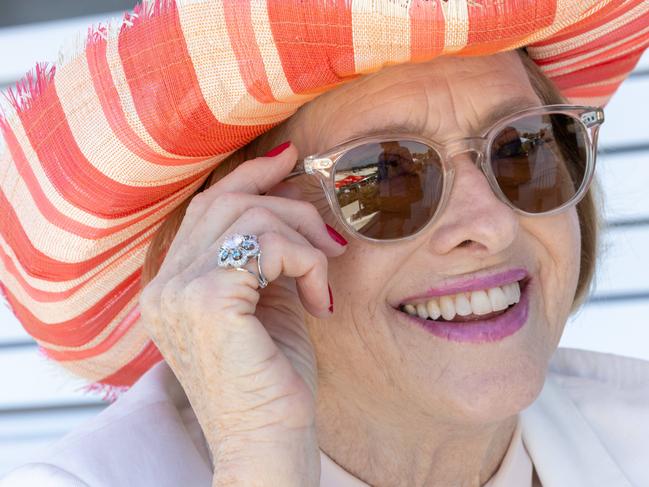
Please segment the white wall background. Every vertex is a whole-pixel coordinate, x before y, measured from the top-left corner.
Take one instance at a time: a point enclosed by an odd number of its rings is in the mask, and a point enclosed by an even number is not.
[[[649,359],[649,280],[649,117],[649,52],[642,59],[634,74],[614,97],[606,109],[606,123],[602,129],[597,173],[607,201],[606,216],[609,225],[604,236],[605,245],[593,298],[567,325],[560,346],[579,348]],[[81,421],[98,413],[105,405],[95,397],[84,395],[77,389],[85,384],[38,355],[34,342],[24,331],[8,310],[0,305],[0,476],[25,458],[29,453],[64,434]],[[0,28],[0,86],[11,84],[39,60],[56,60],[59,45],[84,31],[88,25],[113,16],[95,16]]]

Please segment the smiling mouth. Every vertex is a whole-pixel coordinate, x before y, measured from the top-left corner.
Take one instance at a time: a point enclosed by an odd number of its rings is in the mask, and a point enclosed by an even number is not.
[[[431,321],[461,323],[490,320],[505,313],[520,301],[521,293],[527,285],[529,278],[524,279],[500,286],[429,298],[399,305],[398,310],[407,314]]]

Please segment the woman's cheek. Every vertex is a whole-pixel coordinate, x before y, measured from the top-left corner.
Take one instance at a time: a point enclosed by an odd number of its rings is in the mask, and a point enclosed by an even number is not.
[[[576,289],[579,277],[581,261],[581,234],[579,220],[577,212],[575,208],[574,208],[569,211],[571,222],[570,226],[571,242],[570,248],[573,252],[568,252],[571,256],[570,261],[567,267],[572,269],[572,289],[576,291]]]
[[[557,254],[555,262],[556,284],[555,288],[557,293],[550,302],[561,303],[557,310],[561,314],[558,318],[559,322],[565,322],[569,316],[577,286],[580,272],[581,252],[581,235],[578,216],[575,208],[567,212],[564,225],[560,232],[554,235],[563,235],[564,237],[557,240],[562,243],[554,250]]]

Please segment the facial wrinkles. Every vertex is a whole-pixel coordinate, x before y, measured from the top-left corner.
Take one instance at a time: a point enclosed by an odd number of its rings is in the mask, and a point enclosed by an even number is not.
[[[381,130],[385,125],[401,123],[413,126],[412,133],[430,133],[427,129],[428,115],[427,109],[422,111],[420,107],[428,108],[429,102],[421,87],[416,88],[413,82],[410,88],[395,98],[388,94],[395,89],[390,85],[377,92],[374,92],[372,97],[367,97],[364,103],[357,100],[351,99],[342,104],[338,113],[348,113],[349,117],[343,119],[335,114],[326,124],[330,130],[326,133],[324,150],[350,138],[355,129],[361,127],[365,130]],[[389,101],[382,103],[378,100],[385,98],[384,94],[388,97]]]
[[[444,118],[450,122],[444,126],[444,137],[461,137],[482,136],[485,130],[491,127],[486,126],[485,118],[501,103],[510,98],[514,94],[518,97],[523,99],[525,104],[531,106],[541,105],[540,101],[532,89],[522,92],[521,86],[501,81],[492,83],[488,88],[484,86],[484,90],[478,93],[473,90],[461,90],[462,83],[454,86],[453,80],[446,77],[445,82],[448,88],[446,92],[448,96],[448,107],[445,111],[453,116]]]
[[[554,249],[537,234],[544,224],[537,220],[524,229],[528,239],[519,239],[507,251],[483,261],[466,260],[456,248],[455,258],[426,255],[431,251],[417,242],[405,243],[389,248],[353,241],[343,258],[331,262],[332,287],[337,295],[335,323],[314,324],[327,329],[319,360],[326,364],[353,363],[353,370],[345,371],[340,367],[331,367],[332,374],[339,375],[340,390],[328,389],[332,404],[339,400],[362,405],[375,417],[398,411],[393,419],[400,429],[390,438],[400,454],[392,458],[400,470],[409,462],[428,462],[435,453],[442,454],[448,442],[436,446],[434,438],[452,438],[463,431],[465,417],[454,416],[458,400],[456,396],[462,389],[455,377],[477,375],[484,369],[475,364],[497,367],[500,363],[487,352],[461,356],[460,346],[434,349],[404,338],[388,319],[381,319],[386,297],[403,296],[413,280],[442,283],[445,278],[486,268],[493,264],[512,264],[515,255],[546,268],[540,280],[549,294],[539,318],[548,320],[544,327],[557,327],[556,318],[561,310],[550,311],[547,307],[567,288],[565,279],[555,274],[566,261],[549,254],[561,249],[567,242],[557,243]],[[350,131],[364,124],[378,127],[386,122],[409,121],[418,123],[421,133],[435,139],[474,135],[480,122],[491,107],[514,94],[529,94],[533,100],[536,96],[504,61],[512,61],[511,56],[503,59],[492,57],[488,64],[474,61],[460,69],[459,64],[437,64],[435,73],[406,68],[385,77],[375,76],[372,83],[362,82],[353,89],[349,86],[314,101],[303,120],[295,119],[298,148],[314,152],[327,149],[346,138]],[[371,440],[364,446],[362,434],[352,437],[359,441],[357,451],[375,453],[380,460],[393,461],[372,450]],[[469,431],[466,442],[459,442],[458,448],[465,447],[473,453],[473,464],[479,460]],[[365,423],[351,416],[349,423],[342,426],[350,430]],[[415,466],[409,471],[420,479],[427,466]],[[428,426],[437,428],[436,434],[423,435],[422,419]],[[462,80],[469,66],[473,66],[472,83]],[[334,453],[339,453],[348,439],[343,436],[330,441],[341,441]],[[335,340],[337,332],[352,338],[344,342]],[[344,465],[354,467],[359,465],[343,455]],[[434,462],[436,473],[440,473],[445,461]],[[529,349],[531,354],[545,359],[545,353]],[[469,89],[476,80],[480,81],[481,90]],[[454,425],[448,431],[443,428],[444,420]],[[550,346],[544,337],[538,350]],[[557,224],[556,231],[566,233],[566,227]],[[468,473],[476,467],[462,463]],[[358,284],[359,272],[363,275],[363,285]],[[378,464],[379,473],[388,466]],[[384,429],[379,432],[386,436],[390,433]],[[471,208],[461,210],[469,215]],[[362,387],[356,385],[363,378]],[[353,385],[345,390],[347,382]]]
[[[462,93],[462,89],[451,82],[452,72],[432,79],[416,78],[405,85],[392,83],[358,99],[344,100],[329,120],[325,114],[321,127],[328,127],[319,133],[319,150],[326,150],[360,132],[376,132],[389,125],[402,125],[410,127],[409,132],[426,136],[440,143],[456,138],[482,135],[485,129],[484,118],[487,113],[501,102],[510,98],[511,93],[521,92],[519,85],[504,83],[491,85],[492,93],[475,95]],[[541,103],[531,89],[520,98],[529,99],[526,105],[536,105]],[[395,97],[392,93],[398,89],[401,95]],[[440,89],[443,84],[447,89]],[[381,102],[384,98],[390,101]]]
[[[566,215],[558,215],[547,217],[546,225],[555,227],[556,231],[550,234],[567,237],[570,241],[569,245],[573,252],[568,254],[556,250],[561,246],[566,247],[566,242],[554,238],[541,240],[538,252],[546,254],[546,259],[552,262],[552,266],[546,266],[541,270],[542,274],[541,282],[545,284],[547,290],[565,289],[566,291],[563,296],[558,296],[557,303],[553,306],[544,301],[545,317],[548,323],[559,323],[563,317],[567,314],[576,290],[580,260],[579,252],[573,249],[580,249],[580,232],[576,208],[571,208]],[[555,269],[563,269],[573,267],[576,262],[577,268],[573,278],[566,286],[564,273],[557,273]],[[560,336],[566,323],[561,323],[560,329],[554,331]],[[542,297],[555,295],[549,291],[541,293]]]
[[[376,306],[373,311],[371,308],[371,302],[368,302],[367,308],[359,306],[351,308],[351,314],[353,325],[359,340],[363,342],[365,349],[371,356],[377,367],[377,369],[385,379],[385,381],[389,386],[394,387],[397,385],[397,381],[391,376],[391,368],[383,361],[379,357],[376,352],[376,347],[367,341],[366,334],[363,330],[366,326],[367,320],[373,321],[375,314]],[[368,315],[363,314],[367,311]],[[357,303],[353,303],[355,306]]]
[[[435,76],[431,82],[430,73],[425,76],[421,75],[404,84],[399,77],[396,82],[389,77],[382,79],[380,87],[365,86],[360,95],[357,91],[348,89],[327,100],[323,98],[318,100],[312,105],[317,108],[310,118],[322,121],[316,127],[316,139],[323,150],[344,139],[349,127],[360,125],[365,122],[380,126],[384,119],[416,119],[427,135],[436,136],[443,124],[445,132],[457,131],[461,125],[477,125],[483,111],[476,106],[485,104],[465,89],[462,97],[462,82],[454,84],[449,81],[456,77],[455,72],[447,70]],[[508,83],[502,81],[501,75],[496,81],[490,84],[491,88],[504,92]],[[395,98],[394,93],[397,85],[407,89]],[[389,99],[388,104],[381,105],[377,100]],[[514,87],[519,93],[522,86],[512,84],[510,88]],[[462,131],[463,136],[471,133],[471,129]],[[485,75],[481,73],[470,77],[481,77]],[[442,112],[451,114],[452,116],[443,116]],[[324,199],[320,198],[318,203],[325,203]],[[351,114],[352,118],[347,118],[344,114]],[[446,89],[440,88],[442,83]],[[493,71],[495,77],[498,71]],[[354,117],[354,112],[360,113]],[[405,107],[398,108],[405,103]]]

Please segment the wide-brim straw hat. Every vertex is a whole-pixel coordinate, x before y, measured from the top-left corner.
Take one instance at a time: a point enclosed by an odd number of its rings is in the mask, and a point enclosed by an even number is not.
[[[167,215],[200,187],[211,171],[228,155],[292,115],[302,105],[338,85],[391,64],[428,61],[443,55],[466,56],[487,55],[522,47],[571,103],[603,106],[634,67],[649,43],[649,2],[645,0],[502,0],[496,1],[448,0],[151,0],[137,7],[117,25],[91,27],[85,44],[53,66],[39,65],[11,90],[0,124],[5,146],[0,157],[0,287],[11,310],[46,355],[96,388],[127,388],[162,357],[141,322],[138,310],[142,264],[152,237]]]

